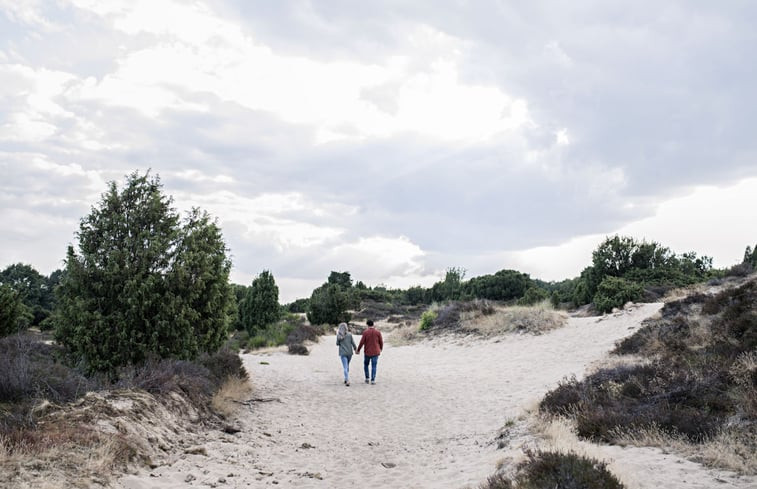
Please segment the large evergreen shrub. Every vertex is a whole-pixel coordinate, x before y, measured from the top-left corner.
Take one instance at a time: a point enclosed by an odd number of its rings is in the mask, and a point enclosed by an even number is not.
[[[20,323],[24,313],[24,306],[20,299],[18,292],[9,286],[4,284],[0,284],[0,338],[18,332]]]
[[[119,366],[140,362],[153,355],[164,358],[192,359],[202,352],[214,352],[226,338],[234,291],[227,280],[231,266],[220,230],[204,211],[193,209],[183,221],[171,206],[172,199],[162,194],[159,178],[135,173],[128,176],[122,191],[112,182],[98,205],[82,220],[77,234],[78,252],[70,245],[67,255],[65,275],[61,284],[55,337],[90,371],[113,371]]]
[[[279,290],[275,282],[273,275],[265,269],[258,277],[253,280],[252,285],[248,289],[245,297],[240,305],[239,311],[240,315],[240,319],[244,327],[251,336],[254,336],[268,325],[277,321],[280,316],[280,306],[278,300]]]
[[[335,325],[341,322],[347,322],[352,318],[348,310],[351,300],[350,291],[345,291],[341,286],[335,283],[327,283],[314,290],[309,301],[309,308],[307,312],[307,319],[312,324],[330,324]]]

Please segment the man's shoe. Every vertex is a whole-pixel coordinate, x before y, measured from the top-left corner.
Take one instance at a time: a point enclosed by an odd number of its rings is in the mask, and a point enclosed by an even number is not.
[[[365,380],[366,385],[367,384],[369,383],[369,379],[367,377]]]
[[[345,384],[345,386],[350,386],[350,385],[349,381],[346,381]]]
[[[375,385],[376,384],[375,380],[371,380],[371,385]]]

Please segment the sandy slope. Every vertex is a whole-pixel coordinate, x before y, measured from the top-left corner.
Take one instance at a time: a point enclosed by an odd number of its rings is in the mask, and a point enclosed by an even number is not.
[[[297,487],[342,488],[358,485],[381,488],[443,488],[475,487],[492,473],[504,453],[493,440],[507,420],[516,418],[566,375],[582,375],[588,366],[602,358],[618,339],[632,333],[643,319],[655,313],[661,305],[650,303],[599,321],[595,318],[572,318],[568,326],[541,336],[513,335],[496,340],[449,339],[398,347],[388,344],[380,360],[377,386],[362,384],[362,357],[353,357],[351,388],[343,386],[334,336],[326,336],[307,357],[295,357],[281,352],[243,356],[254,386],[253,397],[261,400],[242,410],[237,421],[243,432],[233,435],[210,433],[198,442],[208,454],[184,454],[171,464],[120,479],[115,487],[131,489],[197,487]],[[601,453],[631,488],[657,488],[754,487],[754,482],[707,469],[656,450],[609,447]]]

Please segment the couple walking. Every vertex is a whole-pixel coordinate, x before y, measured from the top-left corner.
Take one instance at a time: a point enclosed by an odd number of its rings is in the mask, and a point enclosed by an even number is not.
[[[349,387],[349,365],[354,351],[359,355],[361,349],[365,346],[364,357],[364,362],[365,383],[375,384],[378,357],[383,349],[383,341],[381,333],[375,328],[372,320],[367,320],[367,328],[363,333],[359,345],[356,346],[353,338],[346,323],[339,324],[336,341],[339,348],[339,353],[343,368],[344,376],[344,385]],[[369,363],[371,368],[369,378]]]

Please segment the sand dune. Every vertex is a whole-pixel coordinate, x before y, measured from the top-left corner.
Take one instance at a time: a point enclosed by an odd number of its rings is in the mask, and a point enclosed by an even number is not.
[[[448,488],[475,487],[493,473],[497,463],[515,450],[498,450],[495,438],[507,420],[523,419],[523,413],[567,375],[582,376],[590,365],[603,359],[616,340],[632,333],[644,318],[656,313],[661,304],[645,304],[605,318],[572,318],[567,326],[540,336],[511,335],[496,339],[444,338],[407,346],[391,346],[391,333],[380,360],[376,386],[362,383],[362,357],[353,357],[351,387],[343,387],[334,336],[325,336],[306,358],[279,352],[243,356],[253,384],[253,401],[241,410],[235,423],[243,430],[238,434],[208,433],[196,442],[205,449],[193,454],[185,453],[156,469],[120,478],[117,488],[260,487],[344,488],[359,485],[383,488]],[[755,479],[737,478],[732,474],[711,470],[654,449],[591,446],[594,453],[611,462],[611,467],[630,488],[738,488],[757,487]],[[528,444],[529,434],[521,434],[517,445]]]

